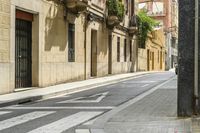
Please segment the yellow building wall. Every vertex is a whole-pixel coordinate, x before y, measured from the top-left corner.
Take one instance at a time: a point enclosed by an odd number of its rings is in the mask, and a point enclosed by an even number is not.
[[[162,29],[160,29],[152,32],[148,37],[149,37],[146,43],[146,48],[144,49],[139,48],[138,51],[138,71],[164,71],[165,69],[165,38],[164,33]]]

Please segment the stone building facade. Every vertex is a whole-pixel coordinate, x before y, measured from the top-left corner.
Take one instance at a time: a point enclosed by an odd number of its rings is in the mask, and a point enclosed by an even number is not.
[[[11,92],[12,82],[10,85],[9,83],[13,81],[13,79],[9,77],[11,77],[11,69],[13,68],[12,63],[11,57],[12,53],[10,49],[10,41],[11,43],[10,37],[11,19],[10,0],[0,0],[0,76],[0,83],[1,93]]]
[[[165,36],[163,32],[163,29],[156,29],[158,30],[154,30],[151,34],[148,35],[148,40],[147,40],[145,49],[141,48],[138,48],[138,71],[164,71],[165,69],[165,50],[166,52],[165,43]]]
[[[165,57],[166,59],[166,69],[168,70],[174,67],[177,62],[178,50],[178,1],[176,0],[157,0],[151,1],[143,0],[139,0],[139,6],[140,10],[142,8],[147,10],[148,12],[148,16],[149,16],[160,22],[160,25],[165,33],[165,37],[166,53]]]
[[[98,77],[105,76],[109,74],[114,74],[132,72],[136,71],[137,67],[137,46],[135,34],[129,34],[130,20],[134,13],[135,12],[134,3],[130,4],[129,1],[122,1],[126,8],[126,12],[123,21],[117,26],[111,29],[107,24],[107,15],[106,0],[87,0],[87,5],[84,11],[77,13],[77,8],[71,10],[58,0],[34,0],[30,1],[24,0],[0,0],[0,74],[0,94],[10,93],[21,88],[39,87],[43,87],[74,81],[88,79],[92,77]],[[83,2],[82,0],[77,1]]]

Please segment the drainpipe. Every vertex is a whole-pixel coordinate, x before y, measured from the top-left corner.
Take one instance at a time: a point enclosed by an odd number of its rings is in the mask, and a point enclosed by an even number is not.
[[[194,61],[194,66],[195,64],[194,68],[195,72],[194,70],[194,110],[196,114],[198,110],[198,41],[199,25],[199,6],[198,8],[199,4],[199,0],[195,0],[195,44],[194,51],[195,49],[194,55],[195,53],[194,58],[195,58]]]
[[[87,13],[85,13],[85,17],[84,28],[84,77],[85,81],[87,77],[86,74],[86,61],[87,63],[86,58],[86,51],[87,53],[86,48],[86,44],[87,32],[86,34],[87,30]]]

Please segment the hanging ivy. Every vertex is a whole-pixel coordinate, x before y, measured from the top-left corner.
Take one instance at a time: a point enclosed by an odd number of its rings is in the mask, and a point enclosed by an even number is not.
[[[109,0],[107,1],[108,11],[108,15],[111,15],[109,16],[113,15],[118,17],[120,21],[122,21],[124,16],[124,10],[125,12],[124,5],[122,4],[123,3],[118,0]]]
[[[155,21],[155,20],[148,16],[147,15],[146,11],[143,11],[143,10],[139,12],[137,17],[138,31],[138,36],[139,44],[140,48],[145,48],[147,39],[148,37],[148,33],[152,31],[155,26],[159,25],[159,23]]]
[[[118,12],[117,16],[118,16],[120,21],[122,21],[124,17],[124,10],[125,12],[124,5],[122,4],[123,3],[118,1]]]

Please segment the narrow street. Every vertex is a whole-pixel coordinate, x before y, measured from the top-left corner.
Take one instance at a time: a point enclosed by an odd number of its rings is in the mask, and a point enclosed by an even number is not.
[[[200,133],[200,74],[199,70],[200,66],[200,34],[199,30],[200,6],[199,0],[31,0],[0,0],[0,133]]]
[[[69,95],[65,95],[45,100],[32,103],[28,103],[19,105],[5,107],[0,109],[0,132],[3,133],[59,133],[84,133],[78,128],[86,128],[84,124],[93,119],[98,118],[126,104],[135,98],[160,85],[168,80],[172,80],[172,82],[169,82],[167,87],[163,87],[170,89],[170,86],[176,86],[176,80],[174,72],[159,72],[161,73],[147,74],[149,75],[140,76],[114,84],[96,88],[94,89],[76,93]],[[154,120],[158,119],[158,116],[162,117],[169,112],[172,115],[168,117],[176,117],[176,108],[173,107],[176,106],[176,101],[173,101],[171,108],[168,108],[171,106],[166,106],[167,108],[166,112],[159,114],[151,112],[157,107],[152,106],[152,110],[144,110],[140,113],[143,114],[143,118],[149,115],[149,119]],[[176,100],[176,88],[172,93],[168,94],[166,92],[166,98],[164,96],[157,100],[158,103],[152,104],[155,99],[149,99],[149,103],[146,103],[147,106],[154,105],[158,105],[163,103],[159,100],[166,100],[170,101],[167,96],[173,95]],[[132,111],[142,110],[142,104],[138,104]],[[135,114],[132,118],[143,120],[140,116],[140,114]],[[120,117],[115,116],[115,119],[111,120],[117,121],[122,120]],[[113,126],[109,126],[110,129],[106,131],[113,130]],[[125,114],[123,120],[128,119]],[[148,93],[146,96],[139,101],[148,97]],[[158,93],[154,96],[160,96]]]

